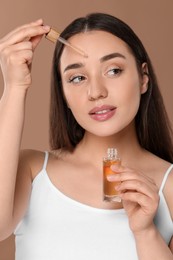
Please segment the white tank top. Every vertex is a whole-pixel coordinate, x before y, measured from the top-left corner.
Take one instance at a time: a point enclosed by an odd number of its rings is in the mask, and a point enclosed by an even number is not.
[[[46,167],[48,159],[48,152],[46,152],[44,164],[42,169],[34,180],[32,186],[32,191],[28,209],[24,217],[15,230],[16,251],[15,256],[15,260],[105,260],[107,259],[112,260],[118,259],[119,260],[138,260],[134,238],[128,224],[128,219],[124,209],[109,210],[105,209],[100,209],[89,206],[76,201],[66,196],[56,188],[50,180],[46,171]],[[173,167],[172,164],[165,174],[159,193],[160,197],[160,201],[158,211],[155,217],[155,224],[166,242],[168,244],[173,234],[173,224],[167,204],[162,191],[167,178]]]

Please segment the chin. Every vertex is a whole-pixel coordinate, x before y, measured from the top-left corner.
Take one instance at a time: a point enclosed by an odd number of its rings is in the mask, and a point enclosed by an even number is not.
[[[129,122],[125,124],[120,124],[122,125],[115,126],[115,123],[112,125],[109,124],[100,126],[95,126],[94,128],[90,128],[86,129],[86,131],[96,136],[101,137],[108,137],[115,136],[120,134],[127,135],[133,131],[135,131],[135,125],[134,120],[131,122]]]
[[[109,129],[105,130],[107,129],[97,129],[99,130],[95,129],[92,131],[91,129],[86,131],[88,131],[88,132],[96,136],[101,137],[108,137],[113,136],[121,132],[122,131],[114,130],[111,131],[110,127]]]

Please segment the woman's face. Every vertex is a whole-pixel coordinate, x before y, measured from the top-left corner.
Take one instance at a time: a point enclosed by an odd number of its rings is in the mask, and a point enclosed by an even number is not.
[[[99,136],[109,136],[117,133],[124,129],[133,122],[139,107],[140,99],[141,94],[147,90],[147,77],[139,75],[134,57],[125,43],[120,39],[109,33],[102,31],[90,31],[75,35],[69,39],[72,44],[85,52],[89,56],[86,58],[79,54],[72,49],[65,46],[61,58],[60,69],[64,94],[68,105],[77,121],[85,130]]]

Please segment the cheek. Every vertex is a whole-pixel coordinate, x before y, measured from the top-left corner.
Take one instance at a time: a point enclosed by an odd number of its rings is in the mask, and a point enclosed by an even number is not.
[[[79,97],[80,96],[75,93],[76,92],[68,91],[64,90],[64,96],[66,101],[68,105],[71,109],[75,109],[75,107],[79,105],[81,100]]]
[[[139,86],[134,87],[130,88],[129,89],[129,90],[123,93],[124,101],[126,101],[127,105],[130,103],[131,105],[135,104],[134,105],[137,103],[138,104],[140,100],[140,95]]]
[[[131,121],[135,118],[139,108],[140,102],[140,96],[139,92],[135,91],[133,92],[131,92],[127,97],[126,104],[127,104],[125,108],[124,106],[124,112],[128,114],[125,116],[128,116],[129,120],[130,121]]]
[[[140,92],[140,82],[138,77],[134,78],[132,79],[134,80],[128,80],[130,79],[129,77],[125,84],[124,83],[119,94],[118,105],[124,112],[125,113],[130,116],[135,116],[135,115],[137,112],[139,107],[141,95]]]
[[[87,129],[88,123],[88,115],[87,104],[86,95],[77,92],[69,93],[66,92],[66,101],[68,105],[68,106],[72,113],[74,117],[78,123],[80,125],[85,129]]]
[[[135,101],[139,102],[140,96],[140,85],[141,85],[139,76],[136,72],[136,71],[129,73],[128,73],[124,80],[124,88],[121,88],[125,91],[122,91],[122,95],[124,95],[124,98],[128,101],[137,102]]]
[[[85,102],[86,96],[85,98],[84,93],[80,93],[80,91],[75,91],[77,90],[72,91],[70,88],[70,90],[66,89],[64,89],[64,93],[65,99],[67,103],[67,104],[75,118],[81,117],[80,116],[84,110],[85,105],[84,105],[86,101]]]
[[[70,107],[73,107],[73,103],[74,103],[76,99],[74,93],[71,89],[71,88],[68,87],[70,86],[65,86],[67,85],[62,82],[63,87],[63,91],[64,99],[65,99],[68,106],[68,107],[72,108]]]

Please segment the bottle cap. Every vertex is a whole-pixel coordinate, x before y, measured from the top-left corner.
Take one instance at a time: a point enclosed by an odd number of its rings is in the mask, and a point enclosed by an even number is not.
[[[107,157],[110,158],[117,158],[118,156],[118,152],[116,148],[108,148],[107,151]]]

